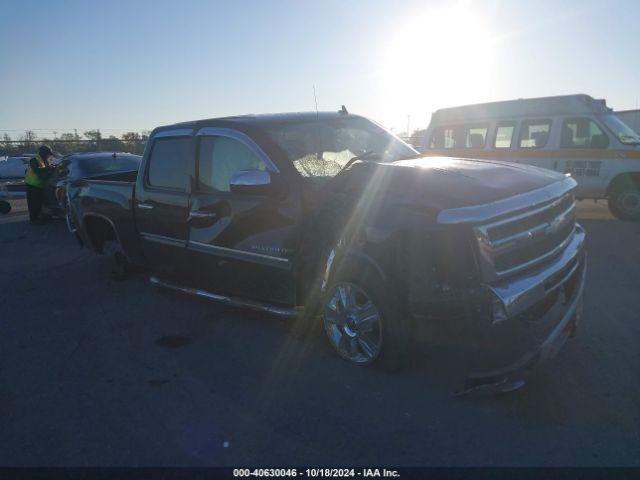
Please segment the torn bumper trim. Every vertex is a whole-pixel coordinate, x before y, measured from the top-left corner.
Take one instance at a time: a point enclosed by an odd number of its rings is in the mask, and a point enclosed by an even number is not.
[[[543,300],[551,293],[562,286],[577,271],[585,256],[585,232],[577,223],[573,237],[560,256],[552,263],[544,269],[515,280],[510,280],[487,286],[489,290],[500,300],[508,317],[513,318]]]
[[[496,392],[503,391],[503,385],[521,382],[523,386],[522,378],[527,370],[555,356],[563,346],[568,338],[573,336],[582,314],[583,293],[586,274],[586,255],[581,262],[578,283],[578,287],[574,292],[571,302],[567,307],[560,320],[546,338],[537,348],[522,355],[518,360],[503,368],[470,375],[466,378],[464,390],[458,394],[472,393],[477,390],[481,391],[494,390],[490,387],[495,387]]]

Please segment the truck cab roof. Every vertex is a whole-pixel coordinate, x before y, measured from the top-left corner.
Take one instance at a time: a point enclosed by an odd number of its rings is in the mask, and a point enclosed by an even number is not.
[[[244,130],[259,129],[264,126],[269,125],[292,123],[300,123],[318,120],[340,119],[348,116],[350,118],[364,118],[357,115],[326,111],[324,112],[295,112],[279,113],[251,114],[204,119],[177,123],[158,127],[154,129],[151,135],[161,131],[186,128],[197,129],[205,127],[219,127],[228,126]]]

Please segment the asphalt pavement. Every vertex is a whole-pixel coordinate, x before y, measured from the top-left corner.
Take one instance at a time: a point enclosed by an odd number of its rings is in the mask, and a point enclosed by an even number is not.
[[[109,278],[109,260],[80,248],[61,222],[34,228],[27,223],[24,202],[15,202],[13,213],[0,219],[0,466],[286,466],[304,465],[327,466],[373,465],[418,466],[640,466],[640,224],[613,220],[604,203],[580,202],[579,216],[589,235],[589,261],[584,316],[578,332],[554,361],[533,373],[524,388],[511,394],[486,398],[455,397],[437,356],[425,350],[410,368],[395,374],[350,365],[336,357],[319,331],[303,336],[288,320],[226,307],[151,287],[144,271],[122,283]]]

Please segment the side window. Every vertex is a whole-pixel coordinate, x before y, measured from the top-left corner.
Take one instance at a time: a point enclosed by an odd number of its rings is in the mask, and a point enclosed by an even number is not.
[[[465,133],[465,147],[477,149],[478,148],[484,148],[488,129],[488,125],[478,125],[466,126],[464,127]]]
[[[429,148],[434,149],[449,149],[456,148],[456,136],[454,131],[454,127],[448,126],[442,126],[435,128],[431,136],[429,144]]]
[[[155,140],[149,161],[147,180],[149,186],[154,187],[177,189],[184,190],[187,184],[187,162],[192,152],[191,144],[192,138],[163,138]]]
[[[561,140],[560,144],[561,148],[607,148],[609,144],[609,140],[607,136],[599,126],[594,121],[587,117],[577,117],[573,118],[567,118],[563,120],[561,135]]]
[[[547,145],[551,126],[551,120],[524,120],[521,124],[519,143],[520,148],[542,148]]]
[[[515,122],[502,122],[497,124],[496,130],[496,134],[494,142],[494,148],[511,148],[512,144],[513,137],[515,130]]]
[[[224,192],[230,192],[229,182],[232,175],[240,170],[266,170],[266,165],[251,149],[237,139],[220,136],[208,136],[201,139],[198,166],[198,188],[203,189],[211,189]]]

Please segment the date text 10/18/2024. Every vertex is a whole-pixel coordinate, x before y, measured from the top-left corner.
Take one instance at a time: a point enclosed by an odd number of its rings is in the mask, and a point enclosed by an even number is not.
[[[233,476],[238,478],[245,477],[285,477],[328,478],[351,477],[374,478],[397,478],[401,476],[397,470],[373,468],[353,469],[319,468],[297,469],[278,468],[274,469],[241,469],[233,469]]]

